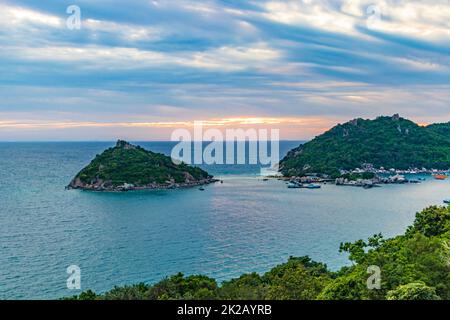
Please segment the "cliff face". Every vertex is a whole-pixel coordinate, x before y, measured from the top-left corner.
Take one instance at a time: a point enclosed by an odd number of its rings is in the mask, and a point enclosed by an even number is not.
[[[280,163],[281,172],[285,175],[301,175],[309,173],[319,173],[333,175],[337,175],[340,170],[349,170],[362,167],[366,164],[372,164],[376,169],[380,167],[402,169],[416,168],[439,169],[446,170],[450,168],[450,124],[431,125],[426,127],[420,126],[413,122],[403,118],[398,115],[390,117],[380,117],[374,120],[355,119],[344,124],[340,124],[309,142],[292,150],[288,154]]]
[[[147,189],[161,189],[191,187],[210,183],[214,181],[212,177],[206,172],[199,168],[189,166],[185,164],[174,164],[169,156],[148,151],[138,146],[133,145],[125,141],[119,140],[115,147],[106,150],[101,154],[96,156],[94,160],[77,174],[73,179],[68,186],[69,189],[79,189],[101,191],[121,191]]]

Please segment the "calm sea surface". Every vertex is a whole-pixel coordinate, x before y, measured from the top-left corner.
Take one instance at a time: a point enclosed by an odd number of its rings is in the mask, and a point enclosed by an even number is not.
[[[412,223],[415,212],[429,205],[442,204],[442,200],[450,197],[450,181],[436,181],[430,178],[420,185],[386,186],[369,190],[328,185],[319,190],[287,189],[284,182],[273,180],[265,182],[258,177],[259,167],[246,165],[205,167],[210,172],[224,179],[224,183],[207,186],[203,193],[199,189],[118,193],[98,193],[64,190],[70,179],[98,153],[115,143],[0,143],[0,299],[31,299],[54,298],[80,293],[66,289],[66,267],[74,264],[80,266],[82,274],[82,289],[107,290],[114,286],[142,282],[154,282],[174,273],[205,274],[220,280],[230,279],[246,272],[263,272],[293,256],[309,255],[316,260],[324,262],[333,270],[349,263],[344,255],[338,253],[339,243],[368,237],[381,231],[387,237],[403,233],[406,227]],[[161,142],[139,144],[151,150],[168,154],[172,144]],[[299,142],[282,142],[280,148],[283,155]]]

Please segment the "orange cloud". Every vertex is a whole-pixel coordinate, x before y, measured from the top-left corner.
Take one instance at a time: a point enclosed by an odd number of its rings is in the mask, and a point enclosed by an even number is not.
[[[40,132],[58,130],[68,130],[85,128],[100,131],[115,133],[126,133],[132,136],[141,137],[145,139],[146,136],[142,136],[143,132],[155,132],[167,137],[169,140],[171,131],[181,128],[185,128],[189,130],[193,129],[196,122],[201,124],[204,128],[217,128],[221,129],[232,128],[279,129],[282,139],[307,139],[312,137],[325,131],[337,123],[337,119],[332,119],[312,117],[249,117],[221,118],[185,121],[121,122],[72,121],[39,121],[35,120],[21,121],[0,121],[0,130],[13,131],[14,130],[26,131],[31,130]]]
[[[23,129],[30,128],[34,129],[39,128],[44,128],[48,129],[61,128],[92,127],[153,127],[157,128],[162,127],[192,127],[196,122],[208,127],[219,126],[231,126],[236,125],[240,126],[257,125],[267,125],[271,126],[278,125],[300,125],[304,126],[323,123],[328,121],[321,118],[303,118],[287,117],[277,118],[255,117],[239,117],[235,118],[212,119],[193,121],[170,121],[148,122],[104,122],[82,121],[4,121],[0,121],[0,128],[6,128],[4,127]]]

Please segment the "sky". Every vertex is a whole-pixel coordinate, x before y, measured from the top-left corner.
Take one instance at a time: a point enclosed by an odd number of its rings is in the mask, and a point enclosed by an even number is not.
[[[191,128],[194,121],[204,121],[206,126],[217,128],[277,128],[282,139],[309,139],[335,125],[357,117],[370,118],[398,113],[421,124],[450,121],[450,1],[392,0],[286,0],[282,1],[192,0],[95,0],[52,0],[42,1],[0,0],[0,141],[34,140],[169,140],[172,131],[179,128]],[[67,9],[73,4],[80,9],[80,26],[76,28],[77,12]]]

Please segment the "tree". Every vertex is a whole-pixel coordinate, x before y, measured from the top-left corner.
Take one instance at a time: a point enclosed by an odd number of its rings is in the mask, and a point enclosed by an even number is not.
[[[440,300],[441,298],[437,296],[434,288],[428,287],[425,283],[421,282],[414,282],[408,284],[399,286],[394,290],[388,292],[387,297],[388,300]]]
[[[245,274],[236,279],[233,279],[229,281],[225,281],[222,285],[220,289],[220,298],[228,300],[229,299],[262,300],[266,297],[267,285],[262,280],[261,276],[256,273],[252,273],[250,274]]]
[[[366,274],[361,272],[355,269],[348,274],[338,277],[327,286],[324,289],[318,296],[319,300],[367,300]]]
[[[308,271],[303,265],[298,265],[294,268],[288,269],[279,277],[273,278],[268,288],[267,299],[274,300],[314,300],[322,290],[330,279],[325,275],[319,276],[315,276],[308,272]]]
[[[176,275],[165,279],[149,288],[147,294],[147,298],[151,300],[166,300],[173,299],[177,300],[190,299],[198,300],[215,299],[217,298],[217,293],[218,287],[215,280],[205,276],[199,275],[193,275],[185,278],[181,272]]]
[[[428,237],[437,236],[449,231],[450,227],[450,206],[446,207],[442,207],[432,206],[416,214],[416,218],[413,226],[408,229],[407,234],[411,234],[415,232],[419,232]]]
[[[149,286],[143,283],[131,286],[120,287],[116,287],[110,291],[105,294],[103,298],[106,300],[146,300],[146,293],[149,288]]]
[[[339,252],[345,252],[349,253],[349,260],[359,263],[361,262],[365,254],[365,249],[367,245],[363,240],[359,240],[353,243],[348,242],[340,244]]]

